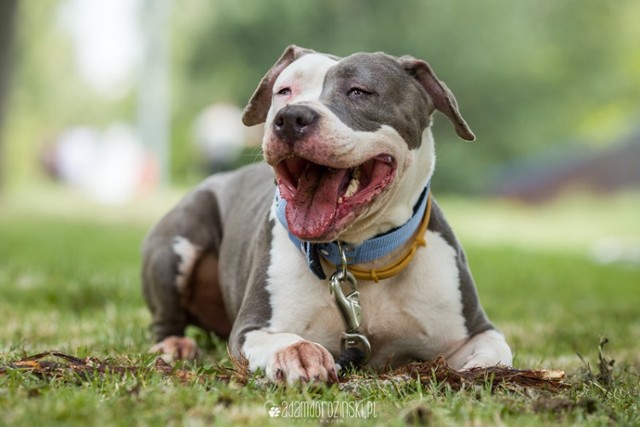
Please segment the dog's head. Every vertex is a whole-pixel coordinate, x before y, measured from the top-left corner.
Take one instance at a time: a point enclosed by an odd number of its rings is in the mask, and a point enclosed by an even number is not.
[[[397,58],[381,53],[358,53],[342,59],[295,46],[289,46],[263,79],[244,110],[243,122],[249,126],[265,122],[265,133],[262,146],[266,162],[273,167],[281,196],[287,201],[286,214],[289,230],[300,239],[312,241],[332,241],[338,238],[354,243],[401,224],[411,215],[411,208],[434,169],[433,144],[429,130],[432,112],[437,109],[449,118],[461,138],[472,141],[475,137],[458,111],[456,100],[449,90],[435,75],[427,63],[408,56]]]

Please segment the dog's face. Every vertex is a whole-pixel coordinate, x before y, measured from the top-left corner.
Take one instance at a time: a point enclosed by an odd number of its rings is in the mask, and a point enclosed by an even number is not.
[[[423,134],[430,124],[430,117],[434,109],[442,110],[453,122],[460,137],[471,140],[475,138],[458,112],[454,97],[435,76],[426,63],[409,57],[396,58],[382,53],[358,53],[342,59],[308,50],[290,46],[262,81],[245,110],[243,121],[248,125],[265,122],[263,145],[265,160],[273,167],[281,196],[287,201],[286,214],[289,230],[300,239],[312,241],[333,241],[344,234],[367,228],[392,202],[402,202],[411,208],[409,199],[430,176],[433,169],[433,148],[429,133],[427,147],[423,147]]]

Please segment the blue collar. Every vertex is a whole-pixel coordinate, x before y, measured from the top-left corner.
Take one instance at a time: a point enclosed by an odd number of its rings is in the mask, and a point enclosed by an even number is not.
[[[366,263],[384,257],[399,248],[411,238],[419,227],[424,215],[427,203],[430,186],[430,181],[423,191],[414,210],[413,216],[403,225],[367,240],[358,246],[345,243],[340,244],[345,253],[348,265],[356,265]],[[321,256],[336,266],[341,265],[341,259],[337,242],[315,243],[301,240],[289,232],[289,238],[306,256],[309,269],[320,279],[326,279],[320,260]],[[276,214],[279,221],[288,231],[288,227],[285,214],[286,202],[280,195],[276,188],[275,200]]]

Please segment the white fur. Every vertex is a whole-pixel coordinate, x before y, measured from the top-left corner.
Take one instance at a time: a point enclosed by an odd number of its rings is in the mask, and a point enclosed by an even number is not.
[[[420,248],[412,264],[401,274],[379,283],[360,281],[359,285],[363,319],[360,330],[368,337],[374,346],[371,366],[383,367],[391,357],[396,364],[404,363],[410,359],[430,359],[440,355],[450,355],[464,343],[468,336],[463,315],[455,250],[437,233],[427,232],[427,248]],[[299,339],[307,339],[322,345],[335,355],[340,354],[340,338],[345,327],[326,283],[309,274],[304,258],[289,240],[286,230],[278,223],[274,226],[271,253],[272,264],[269,268],[269,283],[267,288],[271,296],[272,315],[268,330],[251,332],[262,339],[245,340],[243,351],[249,359],[252,366],[266,368],[270,350],[274,344],[270,342],[269,336],[280,342],[279,336],[286,332]]]
[[[258,369],[263,369],[269,378],[275,379],[275,374],[273,371],[273,356],[277,351],[295,343],[303,340],[303,338],[295,334],[283,332],[273,332],[266,330],[257,330],[249,332],[245,335],[245,342],[243,348],[243,353],[249,362],[249,368],[252,372]]]
[[[512,353],[502,334],[495,330],[489,330],[475,336],[463,344],[449,359],[449,364],[456,369],[467,369],[475,367],[484,367],[498,364],[510,366],[512,363]]]
[[[322,91],[325,76],[330,67],[338,62],[324,55],[316,54],[308,54],[300,58],[283,70],[274,83],[272,103],[265,122],[270,123],[277,112],[285,105],[293,103],[310,102],[314,102],[318,101]],[[284,98],[280,97],[276,94],[284,87],[291,88],[291,96]]]
[[[175,254],[180,257],[180,261],[178,265],[178,273],[176,277],[176,285],[179,292],[183,291],[187,283],[189,277],[197,260],[200,255],[202,249],[198,246],[193,244],[187,239],[181,236],[177,236],[174,240],[172,248]]]

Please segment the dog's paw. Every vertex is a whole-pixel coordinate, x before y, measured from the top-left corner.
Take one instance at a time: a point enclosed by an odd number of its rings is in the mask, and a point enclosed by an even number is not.
[[[313,382],[336,383],[338,379],[333,356],[322,345],[309,341],[303,340],[290,345],[275,352],[271,357],[266,369],[267,376],[274,382],[287,382],[289,385],[297,382]]]
[[[504,357],[501,356],[495,352],[491,351],[487,351],[483,352],[481,351],[472,355],[467,359],[463,365],[460,370],[462,371],[471,369],[476,368],[487,368],[497,366],[511,366],[511,359],[504,361]]]
[[[170,336],[151,347],[150,352],[155,353],[159,353],[161,358],[168,363],[172,363],[178,360],[195,360],[198,356],[198,348],[196,343],[193,339],[186,337]]]
[[[466,342],[447,360],[453,369],[462,370],[466,370],[474,368],[485,368],[498,365],[507,366],[511,366],[512,362],[512,353],[502,334],[497,331],[492,329],[476,335]]]

